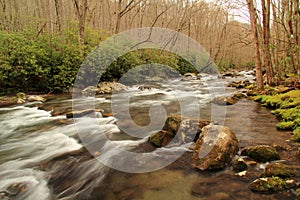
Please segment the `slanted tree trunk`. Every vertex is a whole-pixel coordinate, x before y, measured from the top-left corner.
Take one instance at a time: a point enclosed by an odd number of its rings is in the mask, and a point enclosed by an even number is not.
[[[251,26],[253,34],[255,46],[255,56],[256,74],[256,79],[257,89],[262,91],[263,87],[262,68],[262,64],[260,56],[260,48],[259,41],[258,28],[258,24],[256,14],[256,10],[254,6],[253,0],[247,0],[247,3],[249,11],[250,16]]]

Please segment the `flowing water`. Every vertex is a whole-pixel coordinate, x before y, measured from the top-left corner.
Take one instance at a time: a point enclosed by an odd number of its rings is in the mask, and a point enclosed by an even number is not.
[[[144,199],[148,200],[157,199],[285,199],[296,199],[292,193],[286,192],[274,195],[264,195],[252,193],[247,186],[262,170],[263,166],[256,166],[252,175],[245,177],[236,176],[230,169],[215,173],[200,173],[190,166],[192,152],[188,150],[189,144],[160,149],[153,149],[145,144],[150,133],[160,128],[168,114],[176,113],[191,117],[198,117],[211,120],[229,126],[237,136],[242,147],[260,144],[277,144],[285,147],[293,144],[285,142],[289,137],[289,133],[277,131],[276,126],[277,120],[271,115],[269,110],[252,101],[244,99],[232,106],[227,107],[225,119],[225,107],[211,104],[211,99],[217,96],[224,95],[223,80],[211,75],[203,75],[201,80],[171,80],[155,85],[149,90],[139,90],[137,86],[132,86],[124,93],[116,94],[116,96],[104,95],[77,100],[82,104],[93,101],[97,108],[114,113],[114,117],[86,117],[75,120],[67,119],[64,115],[52,116],[54,112],[63,113],[71,110],[72,101],[70,96],[58,96],[44,103],[43,108],[50,111],[38,110],[38,102],[4,108],[0,108],[0,199],[24,199],[33,200],[56,199]],[[131,161],[137,161],[133,158],[124,158],[119,155],[118,149],[124,149],[134,152],[149,152],[140,156],[145,163],[156,165],[151,156],[163,153],[172,156],[174,152],[182,151],[183,155],[176,161],[161,169],[157,167],[158,171],[143,173],[129,173],[139,168],[135,166],[130,166]],[[105,166],[94,157],[111,164],[117,160],[118,166],[123,165],[126,172],[121,172]],[[299,160],[294,158],[290,155],[282,154],[282,158],[298,164]],[[232,95],[237,90],[226,88],[226,95]],[[113,101],[117,106],[110,106]],[[128,119],[128,112],[133,121]],[[102,147],[109,149],[104,152]],[[78,127],[81,133],[78,135]]]

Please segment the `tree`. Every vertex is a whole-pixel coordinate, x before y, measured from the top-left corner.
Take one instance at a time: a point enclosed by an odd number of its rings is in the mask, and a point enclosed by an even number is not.
[[[258,26],[257,15],[253,0],[247,0],[248,7],[250,16],[250,20],[253,33],[254,40],[255,46],[255,56],[256,74],[256,81],[258,91],[263,89],[262,68],[262,64],[260,54],[260,46],[259,41]]]
[[[73,0],[75,5],[76,13],[79,23],[79,43],[82,44],[84,43],[85,30],[85,26],[86,18],[88,7],[88,1],[86,0]]]

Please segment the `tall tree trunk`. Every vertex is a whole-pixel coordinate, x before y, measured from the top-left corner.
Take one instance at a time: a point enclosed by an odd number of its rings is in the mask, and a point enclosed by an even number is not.
[[[122,4],[122,0],[119,0],[118,3],[117,7],[117,11],[116,15],[117,14],[115,30],[115,34],[119,33],[120,29],[121,19],[122,17],[121,12]]]
[[[57,20],[56,24],[57,22],[57,27],[59,34],[61,34],[62,28],[62,21],[61,23],[62,15],[62,0],[54,0],[55,4],[56,16]]]
[[[80,0],[74,0],[75,7],[76,11],[76,13],[79,23],[79,42],[80,44],[84,44],[85,30],[85,24],[88,7],[88,3],[87,0],[83,0],[82,4],[80,4]]]
[[[267,82],[268,85],[273,85],[273,70],[271,64],[270,42],[270,34],[271,36],[270,29],[270,0],[262,0],[262,5],[263,23],[263,41],[264,55],[263,53],[264,61],[264,66],[266,70],[266,74]]]
[[[263,89],[262,68],[262,65],[260,55],[260,49],[258,31],[258,25],[256,15],[256,10],[254,6],[253,0],[247,0],[248,7],[250,16],[251,25],[254,39],[255,47],[255,56],[256,74],[256,81],[258,91]]]

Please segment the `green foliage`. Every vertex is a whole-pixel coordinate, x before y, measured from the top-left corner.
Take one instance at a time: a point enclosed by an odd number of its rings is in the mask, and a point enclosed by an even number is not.
[[[60,92],[72,86],[75,77],[78,69],[81,64],[82,63],[87,52],[91,49],[90,44],[84,45],[79,45],[75,38],[76,33],[70,31],[66,32],[61,35],[55,34],[44,34],[37,36],[35,32],[26,29],[25,31],[19,32],[8,33],[4,31],[0,32],[0,77],[1,93],[14,93],[22,91],[27,93],[27,91],[44,93],[53,92]],[[92,43],[94,41],[88,41]]]

